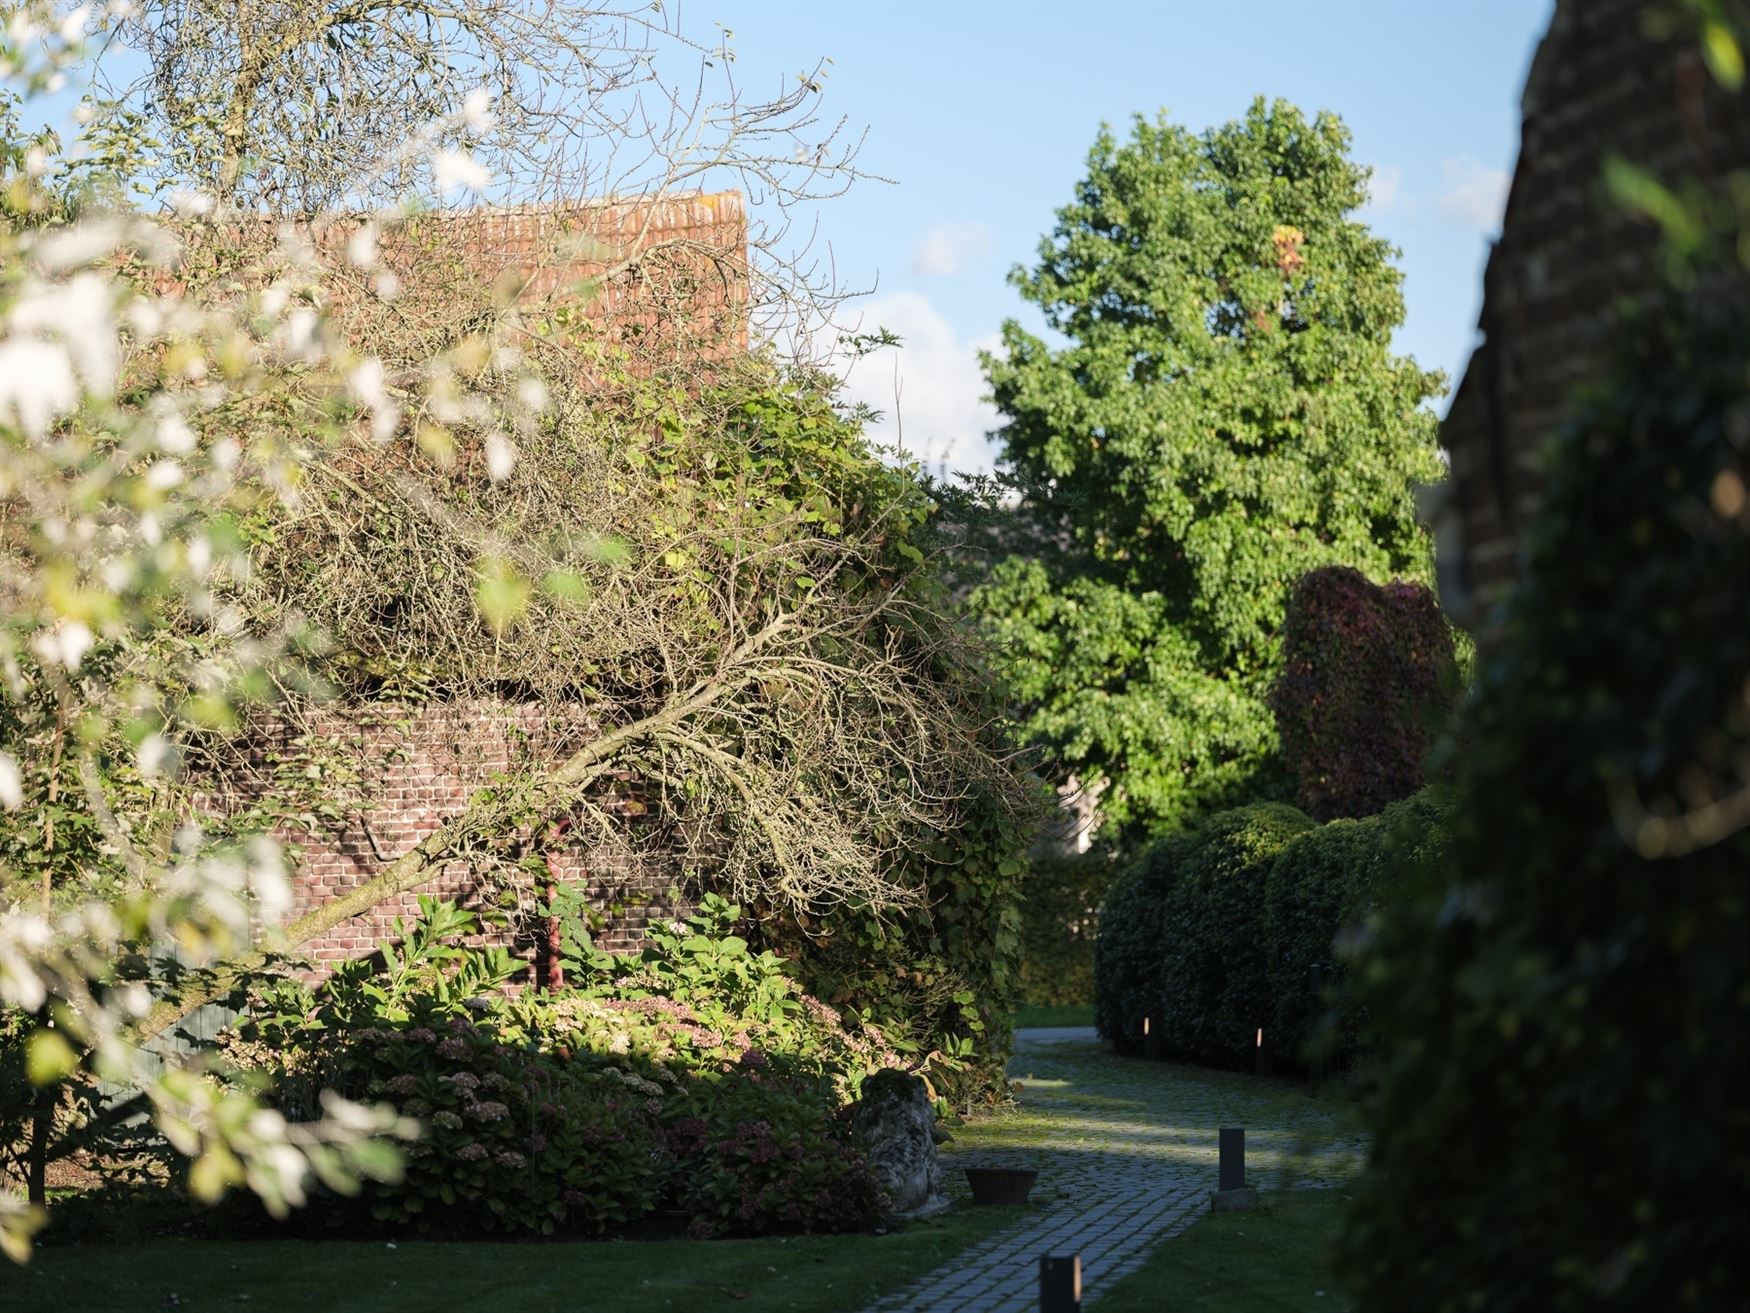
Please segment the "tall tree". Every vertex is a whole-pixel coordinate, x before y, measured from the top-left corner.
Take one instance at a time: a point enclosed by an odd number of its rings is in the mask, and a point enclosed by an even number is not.
[[[1011,652],[1010,687],[1035,738],[1057,750],[1064,774],[1108,782],[1103,808],[1115,822],[1173,825],[1202,809],[1267,789],[1275,737],[1264,697],[1278,654],[1277,631],[1292,580],[1317,565],[1349,564],[1376,578],[1429,575],[1429,541],[1414,517],[1413,487],[1441,477],[1430,400],[1445,381],[1389,348],[1405,313],[1395,249],[1352,217],[1365,200],[1369,169],[1349,159],[1350,135],[1339,119],[1257,99],[1242,119],[1201,133],[1138,117],[1126,143],[1103,128],[1089,156],[1088,173],[1040,246],[1038,263],[1010,279],[1065,344],[1058,347],[1008,321],[1002,351],[983,360],[1003,422],[1003,456],[1048,547],[1001,561],[972,604]]]

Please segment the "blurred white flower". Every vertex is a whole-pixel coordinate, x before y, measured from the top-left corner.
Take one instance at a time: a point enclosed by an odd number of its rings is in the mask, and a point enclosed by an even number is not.
[[[434,177],[440,190],[446,192],[458,186],[466,187],[475,191],[483,191],[490,182],[490,174],[472,155],[454,150],[442,150],[433,160]]]
[[[35,263],[46,272],[56,273],[91,264],[107,257],[120,245],[125,235],[124,227],[120,222],[101,220],[86,220],[66,227],[54,229],[31,245],[30,253]]]
[[[357,269],[368,270],[374,268],[379,257],[378,240],[376,226],[371,223],[366,223],[357,229],[348,241],[347,250],[347,258]]]
[[[6,327],[13,340],[59,338],[88,392],[108,396],[119,370],[121,351],[113,314],[113,290],[108,279],[87,271],[63,283],[46,283],[29,287],[6,316]]]
[[[369,357],[356,366],[348,376],[348,389],[354,400],[371,412],[373,440],[385,442],[392,438],[400,418],[399,407],[390,399],[386,391],[384,367],[380,359]]]
[[[483,131],[491,127],[494,121],[491,111],[492,97],[487,88],[477,88],[468,95],[463,104],[463,118],[469,128],[479,131]]]
[[[522,404],[529,409],[536,412],[544,412],[549,403],[549,392],[544,382],[539,377],[529,376],[522,379],[518,386],[518,397]]]
[[[16,810],[23,805],[22,778],[17,761],[8,752],[0,751],[0,808],[7,810]]]
[[[54,422],[78,407],[79,389],[67,352],[59,345],[35,339],[17,339],[0,343],[0,419],[7,419],[31,437],[42,437]]]
[[[36,40],[45,30],[38,21],[38,16],[30,6],[22,6],[11,15],[7,28],[8,37],[16,45],[26,45]]]
[[[281,333],[281,340],[288,355],[297,360],[314,360],[319,354],[319,318],[315,310],[308,306],[298,306],[287,318]]]
[[[517,458],[516,448],[503,434],[493,433],[486,438],[485,451],[489,476],[493,482],[501,482],[513,472]]]
[[[62,40],[69,43],[79,40],[83,36],[90,8],[90,4],[81,4],[67,13],[61,21],[59,33]]]
[[[183,480],[183,470],[181,464],[174,460],[165,459],[156,462],[147,470],[144,480],[148,487],[158,491],[165,491],[178,485]]]
[[[175,751],[169,739],[161,734],[155,733],[147,736],[140,744],[137,750],[137,764],[142,774],[149,779],[165,771],[175,757]]]
[[[214,208],[214,199],[204,192],[185,190],[179,190],[172,193],[169,199],[173,209],[181,218],[193,218],[208,215]]]
[[[164,451],[175,454],[186,454],[196,446],[197,435],[180,414],[172,413],[160,418],[155,434],[157,445]]]
[[[76,671],[95,640],[89,627],[78,621],[67,620],[35,635],[31,643],[32,650],[44,663],[60,665],[70,671]]]

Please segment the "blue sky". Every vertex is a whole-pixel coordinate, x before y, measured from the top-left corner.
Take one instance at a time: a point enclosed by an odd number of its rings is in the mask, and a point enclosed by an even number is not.
[[[976,351],[993,345],[1005,317],[1044,327],[1005,280],[1010,268],[1031,259],[1057,208],[1069,200],[1099,126],[1162,110],[1194,131],[1236,118],[1257,94],[1338,112],[1353,133],[1355,158],[1377,170],[1365,218],[1403,251],[1408,317],[1396,347],[1457,380],[1474,338],[1482,271],[1518,146],[1518,96],[1532,52],[1548,21],[1554,0],[1226,0],[1198,3],[1033,0],[835,3],[764,0],[671,0],[667,13],[690,39],[711,47],[729,29],[736,77],[750,101],[777,93],[826,56],[833,61],[820,98],[822,115],[868,131],[859,164],[893,182],[866,181],[818,209],[815,252],[830,255],[843,286],[875,290],[854,304],[864,328],[888,327],[907,344],[859,363],[849,376],[849,394],[888,413],[880,436],[897,437],[935,468],[989,470],[996,452],[984,436],[999,420],[985,404]],[[51,122],[72,108],[76,87],[35,111]]]
[[[1518,145],[1518,96],[1533,49],[1548,22],[1552,0],[1279,0],[1275,3],[781,3],[776,0],[689,0],[678,13],[685,32],[710,41],[717,22],[731,29],[739,76],[751,94],[767,91],[824,55],[833,59],[822,108],[869,127],[861,164],[896,181],[866,184],[821,208],[820,229],[847,284],[879,287],[863,304],[866,324],[883,323],[907,339],[898,359],[906,446],[954,469],[989,468],[994,454],[982,435],[996,419],[981,403],[975,347],[990,344],[1006,316],[1038,327],[1004,279],[1011,266],[1029,260],[1055,209],[1069,200],[1099,124],[1164,109],[1193,130],[1238,117],[1257,93],[1339,113],[1353,133],[1355,157],[1378,170],[1367,220],[1402,249],[1409,317],[1396,346],[1457,378],[1474,338],[1482,268]],[[891,353],[859,364],[850,379],[853,393],[892,412],[895,361]]]

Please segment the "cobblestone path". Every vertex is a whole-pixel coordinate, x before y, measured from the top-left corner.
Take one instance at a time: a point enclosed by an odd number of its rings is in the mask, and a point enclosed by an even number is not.
[[[1328,1186],[1346,1179],[1359,1165],[1364,1145],[1345,1128],[1340,1113],[1295,1085],[1115,1057],[1086,1030],[1020,1031],[1009,1075],[1023,1082],[1017,1110],[968,1125],[942,1153],[952,1195],[968,1199],[962,1167],[1035,1167],[1040,1173],[1032,1199],[1044,1205],[1040,1215],[967,1249],[953,1263],[869,1307],[868,1313],[1027,1313],[1038,1308],[1038,1258],[1043,1254],[1081,1254],[1084,1305],[1096,1303],[1103,1289],[1141,1264],[1151,1247],[1183,1230],[1205,1211],[1217,1177],[1217,1130],[1226,1124],[1246,1127],[1248,1179],[1263,1188]]]

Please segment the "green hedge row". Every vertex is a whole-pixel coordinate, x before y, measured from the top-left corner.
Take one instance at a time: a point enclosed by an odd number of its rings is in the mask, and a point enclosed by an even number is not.
[[[1264,1030],[1276,1062],[1287,1068],[1305,1067],[1316,1050],[1346,1063],[1360,1052],[1366,1019],[1346,992],[1344,939],[1357,939],[1391,874],[1441,842],[1445,812],[1427,790],[1373,817],[1318,824],[1283,804],[1260,804],[1213,815],[1201,827],[1160,840],[1115,883],[1103,907],[1095,963],[1097,1027],[1122,1052],[1144,1049],[1143,1018],[1152,1017],[1165,1056],[1219,1066],[1246,1066],[1253,1060],[1258,1029]],[[1312,967],[1320,967],[1322,994],[1312,993]]]

